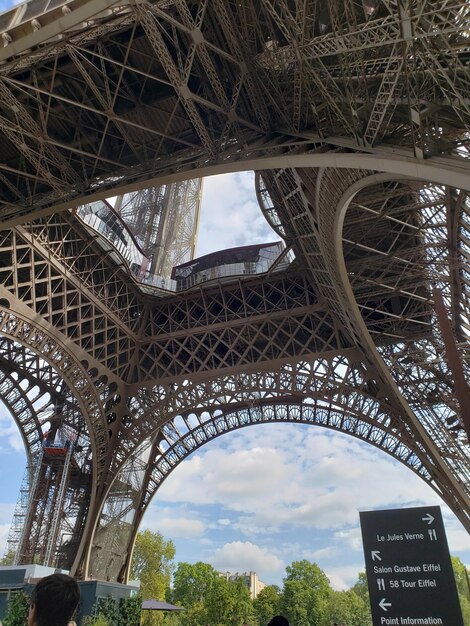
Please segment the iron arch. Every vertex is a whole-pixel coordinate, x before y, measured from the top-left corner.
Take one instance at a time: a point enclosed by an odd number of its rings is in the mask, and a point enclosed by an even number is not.
[[[376,423],[359,415],[347,415],[342,407],[329,406],[320,400],[314,401],[294,402],[287,399],[277,402],[254,402],[235,409],[229,408],[225,411],[217,410],[211,412],[197,411],[185,416],[181,416],[179,430],[174,426],[175,418],[165,425],[162,438],[156,446],[149,442],[149,448],[160,450],[160,456],[155,458],[147,474],[147,486],[129,538],[128,558],[124,570],[123,582],[128,578],[133,546],[141,522],[149,504],[163,483],[177,467],[195,451],[221,436],[249,426],[278,423],[290,423],[317,426],[352,436],[381,450],[410,469],[430,486],[441,498],[446,499],[446,495],[433,480],[433,468],[428,466],[405,437],[393,430],[389,424],[378,428]],[[181,421],[186,424],[186,432],[181,432]],[[177,431],[179,436],[175,438]]]
[[[80,532],[84,533],[89,522],[89,513],[93,507],[96,495],[91,488],[92,481],[96,480],[98,460],[100,456],[96,447],[96,441],[90,434],[100,420],[104,422],[99,392],[85,371],[74,359],[44,328],[24,319],[14,311],[0,308],[0,329],[2,337],[1,344],[5,349],[15,370],[15,357],[20,361],[19,370],[26,377],[30,375],[31,380],[35,377],[45,392],[50,395],[54,404],[61,395],[59,389],[61,385],[66,399],[62,401],[61,410],[68,416],[69,426],[77,442],[76,453],[80,465],[89,467],[90,484],[86,496],[87,511]],[[38,470],[42,456],[44,432],[42,426],[48,419],[38,420],[37,413],[29,408],[28,416],[32,421],[25,423],[19,423],[23,438],[28,442],[27,450],[30,454],[35,453]],[[31,445],[29,442],[27,429],[30,424],[34,424]],[[13,397],[9,403],[14,408]],[[11,390],[18,390],[10,385]],[[66,565],[71,568],[71,561]]]

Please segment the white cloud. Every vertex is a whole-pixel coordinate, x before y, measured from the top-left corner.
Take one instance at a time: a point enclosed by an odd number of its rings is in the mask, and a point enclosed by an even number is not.
[[[239,435],[234,433],[216,445],[211,444],[191,457],[172,473],[171,480],[166,482],[159,491],[159,498],[168,502],[186,502],[196,505],[208,505],[217,503],[233,513],[231,526],[248,536],[277,531],[288,525],[301,528],[338,529],[358,527],[358,511],[406,505],[434,504],[439,503],[437,496],[425,483],[382,453],[349,437],[336,435],[309,426],[302,428],[284,424],[246,428],[252,432]]]
[[[315,562],[320,561],[324,559],[329,559],[338,555],[339,551],[337,547],[331,546],[327,546],[314,551],[306,551],[303,553],[303,557],[308,560]]]
[[[348,549],[356,551],[362,551],[362,538],[360,528],[361,527],[357,526],[352,528],[346,528],[335,532],[333,536],[333,540],[337,543]]]
[[[161,507],[154,501],[150,506],[143,520],[142,528],[148,529],[154,532],[159,531],[166,539],[174,539],[180,537],[198,537],[204,534],[206,523],[201,517],[199,513],[184,505],[173,507]]]
[[[350,437],[313,427],[288,424],[249,427],[219,438],[198,451],[174,471],[156,495],[161,504],[171,507],[185,506],[203,513],[206,534],[220,550],[213,552],[211,558],[223,569],[246,569],[250,566],[237,557],[236,545],[247,556],[254,545],[287,564],[304,558],[318,563],[331,579],[334,589],[344,589],[355,583],[359,571],[363,571],[362,553],[363,549],[359,521],[359,511],[431,505],[440,505],[443,511],[451,552],[460,555],[464,562],[470,561],[469,537],[461,525],[432,489],[407,468],[377,449]],[[281,584],[282,574],[266,569],[262,581]]]
[[[2,437],[0,447],[0,451],[13,451],[19,453],[23,453],[23,456],[25,456],[23,439],[22,441],[19,429],[11,415],[0,401],[0,429],[2,433]]]
[[[265,574],[271,576],[275,573],[284,569],[284,562],[271,552],[250,542],[234,541],[226,544],[216,550],[208,561],[219,571],[228,571],[232,573],[239,573],[252,571],[256,572],[261,580]]]
[[[5,553],[8,536],[10,529],[14,511],[15,507],[15,504],[2,503],[0,507],[0,557]]]
[[[199,545],[204,546],[213,546],[215,542],[208,538],[203,538],[199,540]]]
[[[10,528],[10,524],[0,524],[0,557],[6,552],[6,548],[8,536]]]
[[[193,537],[202,535],[204,532],[204,524],[200,521],[196,519],[182,518],[160,518],[158,524],[158,530],[162,533],[164,537],[169,537],[173,538],[180,537]]]
[[[339,591],[351,588],[358,580],[358,574],[360,571],[364,571],[364,563],[360,563],[356,564],[342,565],[338,567],[325,568],[325,572],[329,579],[332,588]]]
[[[15,503],[3,503],[0,507],[0,524],[11,521],[11,519],[13,515],[15,507]]]
[[[201,256],[214,251],[238,246],[279,240],[278,236],[271,230],[262,214],[257,202],[255,193],[253,172],[242,172],[232,175],[223,175],[208,177],[204,181],[201,211],[201,223],[197,245],[197,256]]]
[[[461,552],[468,552],[468,559],[470,559],[470,535],[460,524],[455,518],[448,519],[447,514],[444,519],[449,548],[452,555],[460,551]]]

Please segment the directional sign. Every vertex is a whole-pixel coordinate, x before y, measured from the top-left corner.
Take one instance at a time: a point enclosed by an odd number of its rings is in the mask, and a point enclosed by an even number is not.
[[[440,508],[434,506],[403,509],[362,512],[360,517],[373,622],[374,626],[414,625],[453,626],[464,626]]]

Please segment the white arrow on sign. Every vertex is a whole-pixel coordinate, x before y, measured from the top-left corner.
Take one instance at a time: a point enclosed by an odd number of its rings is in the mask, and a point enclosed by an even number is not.
[[[429,525],[430,524],[433,522],[435,518],[429,513],[422,518],[423,521],[427,521]]]
[[[380,561],[382,560],[380,555],[380,551],[374,550],[375,551],[371,551],[371,556],[373,561],[376,560]]]
[[[379,603],[380,608],[385,611],[387,611],[389,610],[385,607],[389,607],[393,605],[392,604],[388,602],[387,603],[385,598],[383,598]]]

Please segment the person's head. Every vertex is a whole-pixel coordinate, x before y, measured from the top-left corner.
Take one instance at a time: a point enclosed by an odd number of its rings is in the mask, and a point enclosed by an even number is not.
[[[31,604],[28,619],[27,626],[66,626],[73,616],[78,604],[80,597],[78,585],[76,581],[68,575],[62,574],[53,574],[40,580],[33,589],[31,596]]]
[[[277,615],[272,618],[269,623],[268,626],[289,626],[289,622],[288,621],[285,617],[281,615]]]

